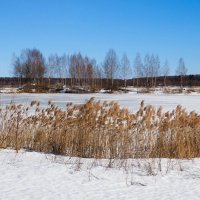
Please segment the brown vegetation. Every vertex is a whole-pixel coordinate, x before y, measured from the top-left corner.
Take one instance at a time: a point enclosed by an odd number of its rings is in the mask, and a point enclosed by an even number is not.
[[[38,101],[33,101],[30,106],[35,106],[35,111],[34,115],[28,114],[28,108],[22,105],[9,104],[7,107],[0,110],[0,148],[14,148],[18,151],[21,147],[30,150],[73,156],[88,158],[102,158],[115,159],[138,158],[192,158],[200,156],[200,116],[194,112],[187,113],[181,106],[177,106],[172,112],[162,112],[162,108],[156,109],[151,106],[144,106],[144,102],[142,102],[139,111],[133,114],[126,109],[121,107],[115,102],[97,102],[92,98],[83,105],[78,105],[66,104],[66,110],[62,110],[49,101],[47,109],[41,109]]]

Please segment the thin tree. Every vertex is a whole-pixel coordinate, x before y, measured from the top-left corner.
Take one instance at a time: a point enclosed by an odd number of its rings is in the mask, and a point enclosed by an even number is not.
[[[154,63],[154,88],[156,88],[157,82],[157,78],[160,74],[160,60],[158,54],[155,58]]]
[[[136,79],[137,93],[138,93],[139,82],[139,78],[143,77],[143,65],[141,57],[139,53],[138,52],[134,60],[134,67],[133,65],[134,71],[133,69]]]
[[[153,53],[149,58],[150,59],[146,61],[150,63],[145,63],[147,64],[145,65],[149,67],[146,67],[148,75],[149,77],[150,79],[151,77],[151,83],[149,83],[151,86],[152,88],[154,84],[155,70],[155,58]]]
[[[122,77],[124,81],[124,86],[126,90],[127,84],[127,77],[130,75],[131,71],[130,66],[130,62],[126,54],[127,53],[124,53],[121,59],[120,65],[121,73]]]
[[[15,56],[14,54],[13,58],[13,62],[12,63],[14,67],[14,76],[17,77],[18,77],[19,81],[19,86],[21,87],[22,86],[22,82],[23,72],[22,66],[20,62],[20,58]]]
[[[178,76],[179,74],[180,78],[180,85],[182,91],[183,88],[183,78],[187,73],[187,69],[184,62],[183,58],[180,58],[179,60],[179,64],[177,69],[176,72]]]
[[[115,88],[114,87],[114,79],[116,76],[116,75],[118,68],[119,64],[118,66],[118,60],[116,52],[112,49],[110,49],[107,53],[105,57],[105,58],[103,66],[105,75],[108,81],[108,85],[109,83],[109,80],[111,80],[111,89]],[[108,88],[110,88],[109,84],[108,86]]]
[[[59,57],[59,75],[62,80],[63,84],[66,85],[66,81],[68,68],[68,58],[66,54],[63,54],[63,55]]]
[[[163,74],[164,80],[163,78],[164,82],[164,86],[167,87],[167,77],[169,74],[170,70],[169,65],[167,60],[166,60],[163,67]]]
[[[150,54],[146,54],[144,58],[144,77],[146,77],[146,87],[149,91],[150,82],[149,84],[149,79],[151,76],[151,59],[149,55]]]

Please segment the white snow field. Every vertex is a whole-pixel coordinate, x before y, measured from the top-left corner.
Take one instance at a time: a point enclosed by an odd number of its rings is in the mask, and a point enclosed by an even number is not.
[[[21,150],[17,155],[14,150],[0,150],[0,200],[7,200],[61,200],[132,200],[200,200],[200,159],[196,159],[188,161],[181,161],[177,165],[178,161],[173,161],[171,164],[171,168],[166,174],[166,169],[163,168],[162,173],[159,173],[155,176],[148,176],[142,167],[132,167],[132,169],[127,169],[127,171],[123,168],[119,169],[115,168],[107,168],[103,166],[92,166],[92,159],[83,159],[78,163],[84,163],[79,171],[79,164],[71,164],[73,163],[70,158],[33,152],[26,152]],[[166,159],[162,159],[163,163],[165,163]]]
[[[132,112],[134,112],[138,110],[141,101],[144,100],[146,105],[151,104],[157,108],[162,106],[164,111],[170,111],[174,109],[177,105],[181,105],[189,111],[193,111],[200,112],[200,94],[143,94],[130,93],[120,94],[107,94],[103,93],[87,94],[24,94],[5,94],[1,93],[0,96],[0,105],[6,105],[12,101],[18,104],[24,104],[28,106],[32,100],[39,100],[41,104],[41,107],[46,107],[49,100],[50,100],[61,108],[65,108],[65,102],[71,102],[75,104],[81,104],[92,97],[95,97],[96,100],[106,101],[114,101],[118,102],[121,106],[126,107]]]

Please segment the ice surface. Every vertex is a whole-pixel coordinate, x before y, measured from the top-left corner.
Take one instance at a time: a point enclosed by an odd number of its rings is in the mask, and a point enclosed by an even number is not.
[[[145,101],[145,104],[150,104],[156,107],[162,106],[164,111],[169,111],[173,109],[180,104],[189,111],[193,111],[200,112],[200,94],[143,94],[129,93],[121,94],[111,94],[97,93],[93,94],[0,94],[0,105],[4,105],[12,101],[16,103],[22,104],[29,105],[32,100],[39,100],[42,107],[46,107],[49,100],[53,100],[51,101],[62,108],[65,108],[65,102],[72,102],[75,104],[81,104],[93,96],[97,100],[106,101],[104,100],[111,101],[115,101],[119,103],[122,107],[128,107],[131,112],[134,112],[138,110],[140,102],[143,100]]]

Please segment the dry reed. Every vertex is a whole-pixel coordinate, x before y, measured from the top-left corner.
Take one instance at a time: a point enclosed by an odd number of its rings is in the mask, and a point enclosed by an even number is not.
[[[172,112],[163,112],[162,108],[156,109],[151,106],[145,106],[142,101],[139,111],[133,114],[126,109],[120,107],[116,102],[105,102],[101,103],[92,98],[83,105],[66,104],[66,110],[62,110],[49,101],[47,109],[41,109],[39,101],[33,101],[30,106],[35,108],[35,115],[28,115],[28,108],[22,105],[16,105],[12,103],[0,110],[0,148],[14,148],[18,151],[21,148],[31,150],[71,156],[75,156],[85,158],[105,158],[112,159],[143,158],[192,158],[200,156],[200,116],[194,112],[187,113],[181,106],[177,106]]]

